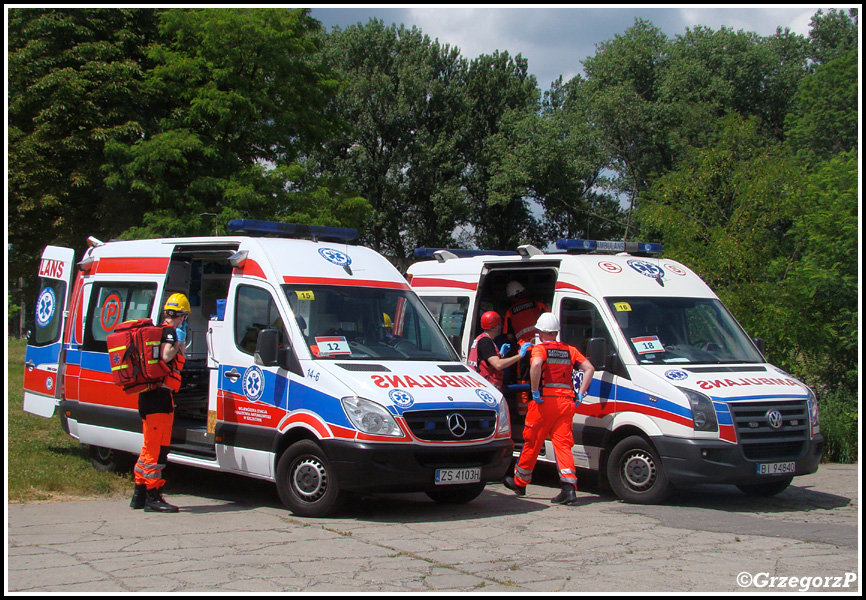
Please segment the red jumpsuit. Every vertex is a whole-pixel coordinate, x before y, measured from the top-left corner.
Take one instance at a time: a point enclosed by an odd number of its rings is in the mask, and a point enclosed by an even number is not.
[[[535,325],[540,315],[549,311],[548,307],[541,302],[527,299],[520,299],[511,306],[506,312],[503,329],[503,333],[508,334],[513,334],[520,344],[531,341],[536,331]]]
[[[587,359],[574,347],[557,341],[547,341],[532,347],[532,358],[540,357],[544,360],[540,389],[543,400],[541,404],[530,402],[524,430],[524,445],[515,468],[514,483],[523,487],[530,483],[537,458],[548,436],[552,441],[562,484],[570,484],[577,488],[577,480],[572,449],[574,443],[572,423],[575,410],[572,371]]]
[[[139,412],[142,419],[144,440],[140,455],[134,469],[134,480],[136,485],[145,485],[147,489],[160,489],[166,483],[161,474],[167,461],[167,456],[171,440],[174,411],[172,391],[178,391],[180,384],[180,372],[183,368],[184,358],[182,354],[178,354],[169,366],[171,370],[161,385],[151,390],[139,393]],[[175,344],[176,339],[176,330],[164,322],[161,343]]]

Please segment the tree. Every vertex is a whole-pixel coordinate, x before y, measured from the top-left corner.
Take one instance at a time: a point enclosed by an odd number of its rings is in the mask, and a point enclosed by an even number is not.
[[[858,8],[852,8],[846,12],[834,8],[825,13],[821,9],[811,18],[809,38],[810,44],[810,57],[817,64],[825,64],[858,47]]]
[[[345,120],[347,127],[330,141],[316,157],[319,173],[345,178],[348,186],[370,202],[371,211],[362,228],[362,240],[376,250],[402,260],[408,260],[416,246],[453,246],[452,232],[466,218],[458,181],[460,169],[456,149],[460,133],[459,116],[465,111],[459,88],[464,66],[457,50],[432,41],[418,29],[385,25],[376,19],[341,30],[337,28],[328,35],[326,51],[328,63],[343,77],[344,87],[332,106]]]
[[[465,78],[464,88],[465,110],[458,150],[462,164],[461,185],[465,191],[469,210],[469,220],[474,232],[474,242],[478,247],[488,249],[513,249],[522,243],[539,238],[538,229],[525,195],[525,186],[515,178],[504,174],[502,138],[498,137],[505,123],[512,127],[537,110],[540,96],[534,76],[529,74],[527,61],[520,54],[513,58],[506,52],[496,52],[491,55],[482,55],[470,62]],[[496,173],[500,177],[494,190],[490,183]]]
[[[216,212],[221,223],[237,217],[260,218],[285,217],[293,213],[310,215],[314,221],[321,211],[329,217],[322,219],[329,222],[347,206],[363,206],[356,198],[337,196],[320,211],[312,203],[316,190],[299,190],[297,182],[306,175],[299,161],[332,134],[338,122],[333,114],[321,110],[336,92],[339,84],[331,72],[316,61],[320,48],[320,26],[307,9],[188,9],[167,11],[161,14],[160,41],[150,47],[148,55],[154,66],[146,73],[145,98],[152,110],[140,138],[133,143],[112,142],[105,149],[111,165],[107,172],[107,183],[150,207],[141,226],[129,229],[126,236],[181,235],[207,231],[211,222],[199,214]]]
[[[785,121],[787,140],[802,159],[810,164],[830,158],[842,152],[856,148],[859,137],[859,102],[858,95],[859,87],[858,50],[854,48],[843,53],[837,58],[825,64],[803,80],[794,99],[792,110],[788,114]]]
[[[104,147],[110,143],[131,143],[141,136],[148,115],[141,101],[148,62],[144,51],[156,35],[158,13],[150,9],[11,9],[9,13],[9,175],[9,241],[12,247],[9,277],[32,279],[43,246],[49,243],[80,247],[89,235],[101,238],[114,237],[139,220],[146,207],[112,191],[104,184]]]

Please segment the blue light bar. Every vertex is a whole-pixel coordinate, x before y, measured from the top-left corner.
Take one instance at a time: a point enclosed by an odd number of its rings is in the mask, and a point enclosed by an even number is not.
[[[347,242],[358,238],[358,233],[355,229],[285,223],[245,219],[237,219],[228,222],[228,230],[230,231],[252,235],[273,235],[290,238],[309,238],[333,242]]]
[[[558,249],[576,253],[603,252],[626,252],[632,254],[662,254],[662,244],[656,243],[629,242],[617,241],[604,241],[569,239],[560,239],[555,243]]]
[[[453,254],[459,258],[466,258],[482,256],[516,256],[519,254],[515,251],[503,251],[481,250],[449,249],[439,248],[416,248],[413,256],[417,259],[434,259],[434,253],[441,250],[445,250]]]

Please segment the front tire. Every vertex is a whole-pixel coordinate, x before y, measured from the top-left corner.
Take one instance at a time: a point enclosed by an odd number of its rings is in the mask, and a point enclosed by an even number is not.
[[[473,484],[453,486],[449,486],[446,488],[427,491],[426,494],[434,501],[441,504],[465,504],[475,499],[482,493],[485,488],[485,482],[478,484]]]
[[[638,504],[658,504],[665,500],[673,490],[665,474],[661,460],[652,445],[641,436],[631,436],[624,439],[615,446],[607,462],[607,476],[612,489],[618,497],[627,502]]]
[[[308,440],[302,440],[289,447],[282,455],[277,465],[276,480],[279,496],[284,505],[297,516],[316,518],[328,516],[340,508],[344,499],[329,460],[318,444]]]

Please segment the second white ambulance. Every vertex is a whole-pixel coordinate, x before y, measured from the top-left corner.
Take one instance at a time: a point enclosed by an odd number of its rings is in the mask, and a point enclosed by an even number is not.
[[[546,303],[562,323],[560,340],[578,347],[593,363],[597,369],[588,394],[574,415],[575,466],[598,472],[622,500],[638,503],[659,503],[679,484],[734,484],[750,495],[772,495],[785,489],[795,476],[816,471],[823,446],[815,395],[805,384],[764,360],[761,341],[751,339],[710,289],[692,270],[676,261],[660,257],[661,247],[656,244],[559,240],[559,252],[546,253],[527,245],[511,253],[430,249],[418,249],[415,257],[425,259],[408,268],[409,280],[465,360],[470,344],[480,332],[479,318],[490,309],[504,316],[507,309],[506,285],[517,280],[533,299]],[[526,385],[510,384],[503,390],[510,405],[516,450],[521,446]],[[553,449],[549,440],[541,460],[553,461]]]

